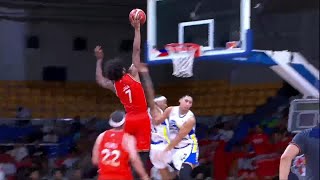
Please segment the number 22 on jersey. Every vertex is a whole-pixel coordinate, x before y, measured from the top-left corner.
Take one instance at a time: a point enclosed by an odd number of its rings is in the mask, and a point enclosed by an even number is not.
[[[121,154],[122,153],[118,150],[111,150],[106,148],[101,151],[102,157],[103,155],[102,160],[102,162],[103,164],[112,166],[116,167],[120,166],[120,162],[118,161]]]
[[[126,92],[124,93],[128,95],[129,103],[132,103],[132,98],[131,89],[127,89],[124,91]]]

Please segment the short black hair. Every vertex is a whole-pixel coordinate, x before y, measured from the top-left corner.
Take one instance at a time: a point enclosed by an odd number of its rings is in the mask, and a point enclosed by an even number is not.
[[[103,72],[103,76],[109,79],[110,80],[114,81],[118,81],[122,78],[124,74],[123,72],[125,69],[125,68],[122,61],[119,59],[111,59],[113,60],[104,61],[102,64],[103,68],[102,66]]]
[[[187,94],[183,96],[179,99],[182,99],[186,97],[191,97],[192,99],[194,98],[190,95]]]

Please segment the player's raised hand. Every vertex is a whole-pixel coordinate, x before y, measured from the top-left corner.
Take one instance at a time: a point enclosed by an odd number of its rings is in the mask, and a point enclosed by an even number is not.
[[[132,18],[131,24],[134,28],[136,30],[140,30],[140,16],[136,16],[133,20]]]
[[[96,46],[94,50],[95,55],[97,60],[102,60],[104,58],[104,54],[102,49],[101,46]]]
[[[156,153],[156,158],[160,161],[167,164],[168,162],[169,164],[172,160],[172,155],[171,151],[165,150],[161,151],[159,151],[157,155]]]

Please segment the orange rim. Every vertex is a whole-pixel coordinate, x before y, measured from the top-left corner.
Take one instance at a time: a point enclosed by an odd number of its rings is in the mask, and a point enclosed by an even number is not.
[[[200,45],[193,43],[169,43],[171,44],[167,44],[165,47],[166,50],[173,52],[190,51],[195,50],[195,55],[193,56],[198,57],[200,56]]]

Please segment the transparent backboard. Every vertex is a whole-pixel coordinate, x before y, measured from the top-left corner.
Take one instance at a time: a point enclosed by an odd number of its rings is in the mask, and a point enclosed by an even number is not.
[[[148,24],[147,55],[147,60],[157,62],[157,60],[170,59],[169,55],[165,54],[165,45],[172,43],[195,43],[201,45],[201,56],[209,56],[226,55],[243,53],[249,48],[248,33],[250,30],[250,18],[251,0],[163,0],[148,0]]]

